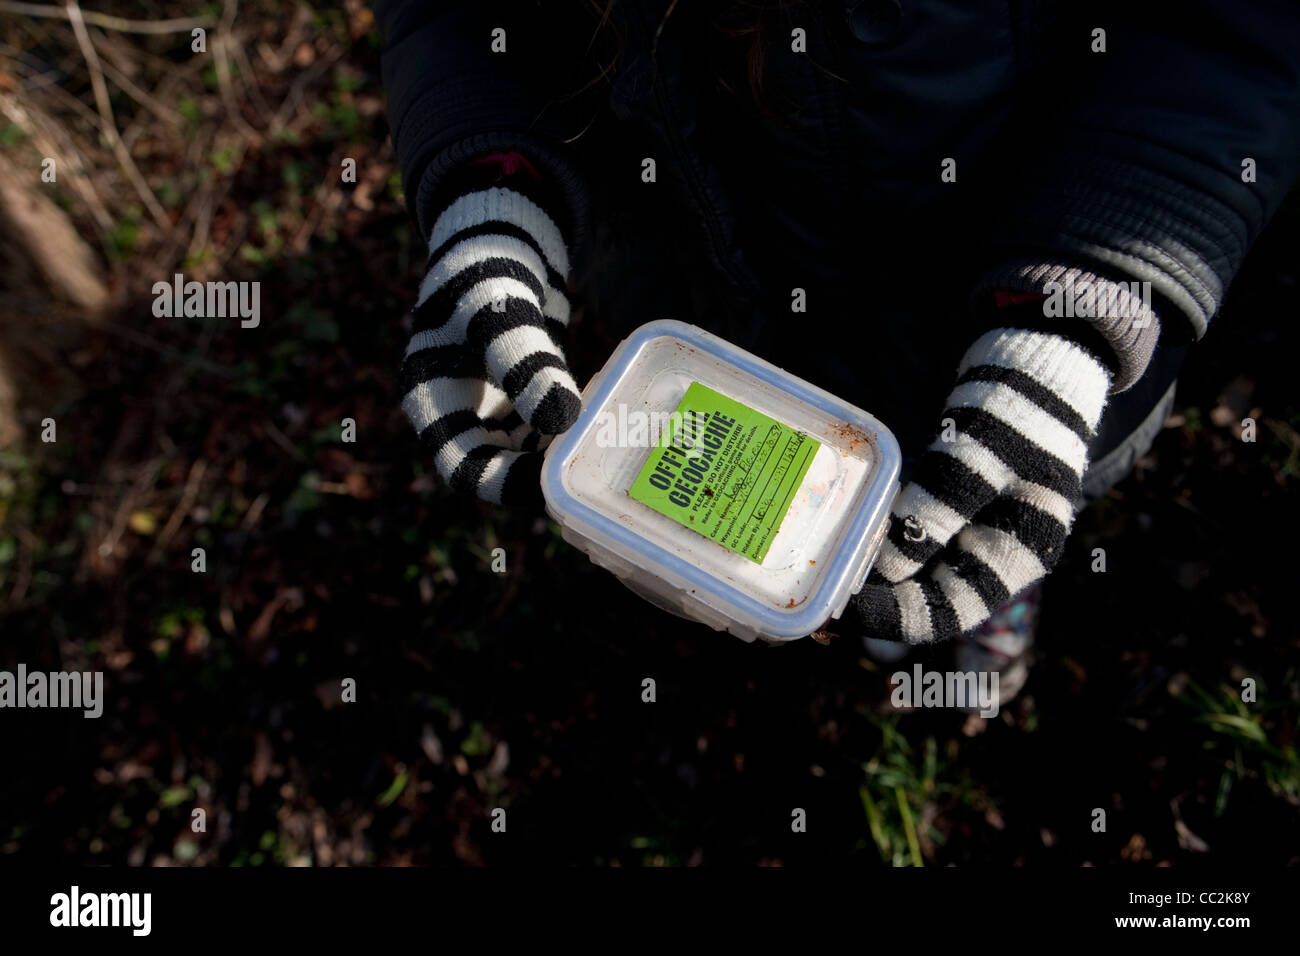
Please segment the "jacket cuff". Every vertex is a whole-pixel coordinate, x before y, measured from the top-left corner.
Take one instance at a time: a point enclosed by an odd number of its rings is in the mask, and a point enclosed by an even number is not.
[[[562,199],[559,208],[547,208],[547,212],[556,222],[571,250],[585,241],[590,203],[586,184],[572,163],[544,139],[521,132],[503,131],[473,134],[431,155],[414,187],[408,187],[408,206],[424,240],[428,239],[440,210],[438,199],[442,182],[466,163],[486,153],[505,151],[522,153],[537,167],[546,182]]]
[[[1038,255],[1038,262],[1066,262],[1124,281],[1148,282],[1156,300],[1173,308],[1160,310],[1168,332],[1178,334],[1175,324],[1183,320],[1194,339],[1203,337],[1247,251],[1252,226],[1262,215],[1253,196],[1245,195],[1238,206],[1186,184],[1204,175],[1204,168],[1188,159],[1159,152],[1168,172],[1103,154],[1132,145],[1098,139],[1095,151],[1087,157],[1071,156],[1041,163],[1044,172],[1019,185],[1009,208],[990,232],[990,247],[1003,251],[999,258],[1027,253]]]
[[[1160,323],[1147,293],[1144,298],[1140,284],[1112,280],[1085,266],[1046,261],[1041,257],[1028,256],[1007,261],[980,276],[972,293],[972,304],[981,305],[998,290],[1043,294],[1042,313],[1045,329],[1054,319],[1083,321],[1096,330],[1112,354],[1105,357],[1114,372],[1111,393],[1126,390],[1139,379],[1147,367],[1160,333]]]

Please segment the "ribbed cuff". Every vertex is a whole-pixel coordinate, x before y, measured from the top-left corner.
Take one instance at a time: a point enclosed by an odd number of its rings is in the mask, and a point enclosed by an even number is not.
[[[563,234],[547,211],[530,197],[508,186],[494,186],[465,194],[443,209],[434,223],[429,240],[431,255],[461,232],[488,222],[508,223],[522,229],[538,243],[548,266],[567,282],[569,271],[569,257]]]
[[[442,181],[463,164],[485,153],[504,150],[520,152],[536,165],[549,185],[555,189],[563,201],[546,210],[556,222],[571,249],[577,249],[585,239],[589,202],[587,188],[581,176],[567,158],[543,139],[518,132],[505,131],[470,136],[435,154],[425,167],[417,186],[409,191],[408,203],[423,237],[427,240],[440,209],[437,201]]]
[[[1258,229],[1261,210],[1252,190],[1240,191],[1234,206],[1207,189],[1187,185],[1201,181],[1204,171],[1195,161],[1140,140],[1100,133],[1084,142],[1058,146],[1064,153],[1036,160],[989,230],[988,248],[1004,250],[999,259],[1025,254],[1036,255],[1039,262],[1074,263],[1117,279],[1150,281],[1154,295],[1174,308],[1161,317],[1171,332],[1181,316],[1188,323],[1195,338],[1202,338],[1247,250],[1250,237]],[[1145,156],[1141,163],[1115,156]]]
[[[1114,376],[1111,385],[1111,392],[1123,391],[1133,385],[1145,371],[1159,337],[1160,324],[1152,305],[1149,284],[1116,281],[1099,275],[1088,267],[1045,261],[1040,257],[1025,257],[1007,261],[981,276],[972,292],[972,302],[982,304],[996,289],[1039,293],[1046,297],[1042,305],[1043,327],[1049,327],[1053,319],[1085,321],[1095,329],[1112,352]]]
[[[990,330],[972,344],[960,363],[959,376],[974,366],[988,365],[1022,372],[1073,408],[1084,420],[1090,429],[1095,430],[1106,402],[1110,376],[1104,365],[1087,350],[1069,338],[1049,333],[1008,328]]]

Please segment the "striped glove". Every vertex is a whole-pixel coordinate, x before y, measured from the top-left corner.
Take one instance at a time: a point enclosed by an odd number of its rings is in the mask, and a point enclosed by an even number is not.
[[[902,489],[892,508],[893,521],[868,582],[851,605],[867,636],[921,643],[952,638],[975,629],[1014,595],[1047,574],[1061,554],[1080,495],[1089,441],[1096,429],[1110,387],[1110,371],[1073,340],[1047,333],[1003,328],[987,332],[964,354],[957,384],[947,400],[943,431],[919,462],[915,479]]]
[[[438,216],[429,239],[430,259],[414,312],[414,330],[402,366],[403,407],[441,476],[454,488],[494,503],[534,503],[540,500],[541,446],[573,424],[580,410],[579,392],[560,346],[571,310],[565,292],[568,258],[560,228],[534,202],[512,188],[492,187],[461,195]]]

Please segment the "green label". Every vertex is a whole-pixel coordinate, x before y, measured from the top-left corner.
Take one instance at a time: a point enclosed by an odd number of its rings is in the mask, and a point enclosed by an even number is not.
[[[654,449],[628,493],[630,497],[732,551],[761,564],[821,443],[697,382],[691,383],[671,420],[667,435]]]

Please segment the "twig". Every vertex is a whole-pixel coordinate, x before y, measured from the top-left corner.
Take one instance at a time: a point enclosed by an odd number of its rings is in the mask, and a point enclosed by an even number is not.
[[[21,543],[21,547],[18,571],[8,602],[10,607],[18,607],[25,596],[32,577],[32,556],[37,545],[35,537],[26,529],[18,528],[15,532]]]
[[[102,40],[96,46],[96,50],[104,48],[104,56],[100,61],[101,66],[112,81],[138,103],[163,122],[174,127],[183,126],[184,119],[178,111],[165,104],[135,84],[126,73],[126,68],[111,61],[121,55]]]
[[[206,464],[202,459],[198,459],[192,465],[178,505],[172,512],[167,522],[155,540],[155,545],[150,559],[156,559],[170,542],[194,504],[206,469]]]
[[[93,91],[102,121],[101,130],[112,148],[128,179],[164,235],[170,235],[172,228],[161,205],[139,171],[117,132],[107,88],[97,54],[91,41],[77,0],[67,0],[67,14],[91,77]]]
[[[193,261],[207,245],[215,205],[214,196],[215,188],[210,182],[203,184],[194,202],[195,213],[189,243],[183,254],[183,261]],[[186,216],[188,219],[190,209],[186,209]]]
[[[263,424],[273,442],[292,456],[303,462],[308,460],[301,450],[297,448],[287,436],[275,424],[269,417]]]
[[[8,95],[0,94],[0,111],[13,123],[26,131],[32,138],[33,144],[46,156],[61,156],[72,168],[73,174],[70,178],[74,188],[80,193],[101,232],[101,239],[113,228],[114,219],[93,187],[91,176],[87,175],[75,145],[57,124],[48,124]]]
[[[213,24],[212,17],[188,18],[178,18],[154,21],[128,19],[92,11],[80,11],[85,22],[107,30],[150,35],[158,35],[180,32],[189,32],[196,28],[206,28]],[[72,19],[67,9],[50,5],[0,0],[0,12],[43,18],[60,19]]]
[[[280,74],[291,64],[294,52],[303,41],[311,13],[305,4],[297,3],[295,7],[294,13],[278,50],[274,50],[265,42],[258,42],[258,53],[273,73]]]
[[[16,71],[25,78],[21,90],[22,94],[29,98],[39,94],[49,94],[73,110],[94,129],[98,129],[99,117],[95,110],[87,105],[78,97],[67,91],[61,84],[66,81],[65,75],[52,65],[41,61],[39,66],[25,61],[37,58],[7,44],[0,44],[0,56],[8,58],[7,68]]]
[[[306,88],[344,57],[343,51],[333,50],[328,56],[323,56],[296,77],[280,106],[273,117],[267,135],[274,136],[284,127],[295,112]]]
[[[174,103],[182,97],[174,92],[177,86],[187,89],[194,73],[199,72],[207,61],[202,57],[190,57],[184,64],[174,64],[153,56],[141,48],[130,46],[131,55],[140,59],[143,63],[161,75],[161,80],[151,93],[155,100],[164,103]],[[147,132],[150,116],[144,113],[138,113],[120,134],[128,149],[132,149],[139,137]],[[103,48],[110,49],[122,42],[117,36],[102,32],[96,44],[103,40]],[[192,146],[198,139],[191,136],[189,141]],[[195,168],[196,162],[186,168]],[[119,68],[124,69],[120,62]]]
[[[247,92],[255,102],[256,107],[261,114],[264,120],[271,115],[272,111],[270,106],[263,96],[259,84],[255,82],[251,83],[245,82],[244,86]],[[242,66],[244,76],[255,78],[257,74],[242,44],[234,44],[234,51]]]
[[[332,159],[324,181],[313,194],[311,209],[289,244],[290,251],[296,253],[305,252],[309,241],[320,229],[328,217],[332,218],[344,200],[344,194],[334,187],[337,166]]]
[[[200,208],[193,235],[186,253],[186,258],[194,258],[207,246],[212,215],[221,204],[234,186],[235,180],[233,176],[226,176]],[[242,162],[249,145],[246,138],[241,137],[238,142],[238,148],[231,162],[233,167],[238,167]],[[223,265],[228,258],[230,245],[237,248],[243,237],[233,236],[233,241],[222,247],[216,261],[218,265]]]
[[[213,208],[213,198],[218,188],[218,183],[210,177],[199,176],[186,207],[178,219],[175,229],[175,234],[158,254],[157,262],[182,262],[188,257],[196,254],[206,242]],[[202,158],[210,154],[216,135],[212,124],[202,124],[189,139],[184,158],[184,167],[194,171],[202,166]]]
[[[133,99],[164,123],[175,128],[182,126],[184,119],[178,111],[162,103],[138,86],[122,71],[106,60],[102,60],[101,65],[113,82]]]
[[[270,498],[269,493],[263,492],[253,501],[245,515],[240,527],[240,531],[246,533],[252,530],[258,524]]]
[[[152,459],[142,463],[136,472],[136,478],[122,495],[107,533],[97,549],[98,556],[106,559],[112,556],[127,527],[130,515],[136,504],[145,494],[159,463],[157,459]]]
[[[204,358],[192,351],[183,351],[156,341],[149,336],[132,328],[114,323],[100,321],[94,327],[123,337],[136,344],[176,360],[182,364],[189,364],[210,374],[223,378],[233,378],[235,373],[230,369]]]
[[[262,135],[243,118],[239,104],[235,98],[231,78],[230,62],[227,47],[231,40],[231,31],[238,7],[237,0],[225,0],[222,17],[212,44],[220,95],[228,113],[236,125],[256,146],[262,142]]]

